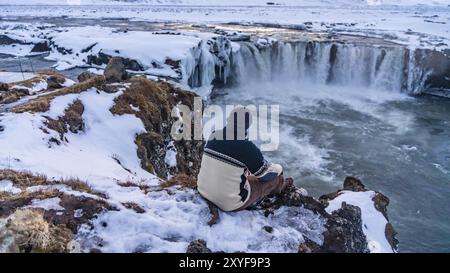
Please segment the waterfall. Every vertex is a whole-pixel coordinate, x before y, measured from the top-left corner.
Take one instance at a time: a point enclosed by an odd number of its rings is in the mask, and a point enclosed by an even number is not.
[[[197,90],[200,95],[205,96],[209,94],[213,85],[226,84],[231,70],[231,62],[230,58],[232,53],[232,46],[230,41],[224,36],[216,36],[207,40],[202,40],[198,46],[194,48],[192,48],[186,58],[181,60],[181,83],[189,86]]]
[[[218,36],[202,43],[183,64],[187,82],[193,88],[218,86],[232,84],[239,84],[251,81],[290,81],[294,80],[315,84],[349,86],[378,89],[396,92],[406,92],[412,94],[417,94],[428,88],[434,88],[433,84],[437,82],[441,85],[437,88],[445,88],[449,85],[446,74],[449,70],[450,60],[448,56],[440,52],[420,49],[412,50],[400,45],[384,44],[353,44],[340,42],[320,41],[275,41],[271,43],[260,43],[251,41],[231,42],[223,36]]]
[[[253,80],[257,81],[266,80],[296,80],[318,84],[353,86],[416,94],[421,92],[426,87],[429,76],[435,72],[432,63],[424,64],[431,52],[422,50],[411,50],[405,47],[395,45],[349,44],[334,42],[310,41],[283,42],[279,41],[272,45],[260,47],[251,42],[240,42],[240,50],[232,56],[232,75],[237,83]],[[440,53],[433,50],[434,54]]]

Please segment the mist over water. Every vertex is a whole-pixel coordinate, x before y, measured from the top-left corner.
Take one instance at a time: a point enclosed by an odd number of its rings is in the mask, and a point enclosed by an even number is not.
[[[421,251],[448,251],[450,247],[450,221],[448,217],[450,211],[450,100],[422,97],[414,98],[398,91],[378,89],[372,87],[318,84],[314,84],[306,80],[270,80],[266,81],[250,79],[236,87],[220,89],[215,91],[210,103],[219,105],[224,104],[280,104],[280,145],[278,150],[264,153],[268,160],[280,163],[284,166],[286,175],[293,176],[297,185],[305,188],[312,195],[317,197],[340,188],[345,177],[351,175],[361,178],[368,188],[385,193],[390,199],[389,213],[390,219],[399,233],[400,251],[404,252]]]

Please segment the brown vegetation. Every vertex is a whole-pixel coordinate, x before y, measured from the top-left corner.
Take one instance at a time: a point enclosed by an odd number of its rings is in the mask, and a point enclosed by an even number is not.
[[[81,101],[77,99],[65,110],[63,115],[56,120],[49,117],[47,117],[46,126],[50,129],[55,131],[59,133],[61,140],[64,140],[64,134],[70,131],[73,133],[77,133],[84,130],[84,122],[82,116],[84,111],[84,107]]]
[[[177,157],[177,168],[171,170],[164,162],[167,147],[171,139],[170,132],[172,124],[176,121],[171,115],[171,111],[178,103],[189,106],[193,109],[194,98],[197,96],[193,93],[176,88],[165,82],[158,82],[149,80],[143,77],[134,77],[129,80],[130,85],[124,92],[124,93],[115,99],[115,105],[109,110],[114,114],[120,115],[125,114],[133,114],[142,120],[147,132],[140,135],[136,138],[136,143],[138,147],[138,156],[141,160],[141,166],[146,170],[157,175],[162,178],[166,178],[171,173],[182,172],[191,176],[196,176],[200,166],[201,156],[203,149],[203,141],[178,141],[174,143],[175,147],[178,152]],[[131,105],[139,108],[139,111],[134,111]]]
[[[50,103],[55,97],[68,94],[75,93],[80,93],[89,89],[90,88],[95,87],[100,88],[105,81],[103,76],[97,76],[84,82],[78,83],[71,86],[63,88],[51,93],[40,96],[22,105],[14,107],[11,111],[16,113],[31,112],[44,112],[49,110]]]
[[[105,210],[114,210],[115,208],[110,205],[101,197],[106,197],[95,192],[85,183],[77,179],[70,179],[55,181],[50,181],[43,175],[34,175],[28,172],[22,172],[11,170],[0,170],[0,180],[9,180],[23,191],[18,193],[0,192],[0,220],[6,224],[0,227],[0,241],[9,242],[7,251],[12,252],[66,252],[73,251],[71,241],[82,224],[90,224],[90,220],[97,214]],[[40,200],[59,197],[59,204],[63,209],[62,211],[48,210],[26,207],[32,204],[33,200]],[[60,191],[56,188],[44,188],[33,190],[26,190],[31,186],[57,185],[65,184],[73,190],[86,193],[97,194],[99,198],[80,195],[74,195]]]
[[[19,171],[8,169],[2,169],[0,172],[0,180],[8,180],[12,182],[15,186],[20,188],[24,191],[27,187],[43,185],[48,185],[63,184],[68,186],[72,189],[76,191],[88,193],[93,194],[97,194],[87,183],[80,180],[81,179],[73,178],[63,179],[56,181],[49,181],[45,175],[41,174],[34,174],[30,172],[26,171]]]
[[[161,187],[165,188],[173,186],[179,186],[183,188],[197,189],[197,180],[183,173],[179,173],[167,181],[165,181],[161,183]]]

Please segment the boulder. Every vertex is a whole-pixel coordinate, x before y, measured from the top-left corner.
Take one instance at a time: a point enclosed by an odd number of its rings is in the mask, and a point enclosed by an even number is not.
[[[109,62],[113,57],[104,53],[100,52],[99,51],[98,55],[88,55],[87,58],[87,63],[92,65],[102,66],[100,65],[108,64]],[[143,66],[139,64],[139,62],[135,60],[126,58],[122,58],[122,61],[126,69],[136,71],[141,71],[145,70]]]
[[[30,90],[28,88],[20,86],[17,86],[10,90],[15,92],[20,96],[26,96],[30,95]]]
[[[47,42],[45,41],[46,42],[42,42],[35,44],[31,51],[32,52],[46,52],[50,51],[50,48]]]
[[[93,73],[88,71],[85,71],[80,74],[79,74],[77,78],[79,82],[83,82],[88,80],[96,76],[97,75]]]
[[[1,82],[0,83],[0,92],[4,92],[9,90],[9,88],[8,84]]]
[[[354,177],[348,176],[350,177],[346,177],[344,182],[343,189],[344,190],[352,191],[357,192],[366,191],[364,184],[358,179]]]
[[[115,57],[111,58],[104,72],[104,75],[106,79],[106,81],[110,83],[115,82],[119,82],[128,79],[128,74],[127,72],[122,58],[118,57]]]
[[[47,80],[47,88],[50,89],[58,89],[63,87],[63,85],[61,85],[65,82],[65,78],[59,76],[51,75],[52,76],[47,77],[46,82]]]
[[[186,253],[211,253],[212,251],[207,247],[207,243],[203,240],[201,239],[197,239],[199,240],[195,240],[190,243],[187,248]]]

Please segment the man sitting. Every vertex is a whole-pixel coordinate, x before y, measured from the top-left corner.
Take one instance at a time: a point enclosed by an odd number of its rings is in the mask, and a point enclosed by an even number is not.
[[[248,140],[248,129],[251,125],[252,119],[251,113],[246,109],[242,107],[233,110],[227,120],[227,125],[221,130],[213,132],[205,147],[200,170],[198,177],[198,190],[203,197],[224,211],[237,211],[246,209],[255,205],[267,195],[279,193],[293,182],[292,178],[283,179],[283,170],[280,165],[267,162],[258,147],[252,142]],[[217,213],[212,210],[214,218],[218,217]],[[213,219],[209,224],[214,224],[218,219]]]

